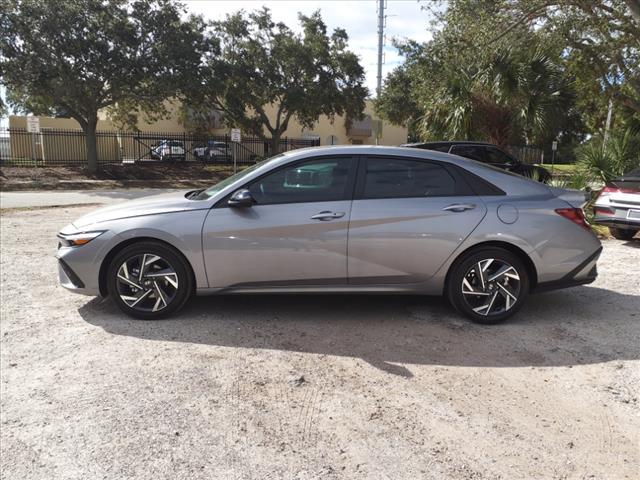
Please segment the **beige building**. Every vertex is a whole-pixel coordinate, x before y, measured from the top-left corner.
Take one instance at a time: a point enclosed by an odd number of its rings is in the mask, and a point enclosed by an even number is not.
[[[345,126],[345,118],[336,116],[333,121],[322,115],[312,129],[304,129],[293,117],[283,138],[298,139],[314,139],[319,141],[320,145],[376,144],[385,145],[398,145],[407,141],[407,129],[384,122],[376,118],[371,101],[367,101],[363,120],[353,122],[348,130]],[[33,136],[11,135],[11,153],[14,158],[33,158],[46,161],[63,160],[75,160],[80,161],[86,159],[86,152],[79,124],[74,119],[64,118],[39,117],[39,125],[43,134]],[[99,159],[136,158],[140,156],[138,150],[146,148],[146,142],[124,142],[119,136],[107,135],[97,139]],[[169,117],[155,122],[146,122],[141,114],[137,126],[140,133],[161,133],[175,135],[189,134],[191,129],[180,120],[178,104],[168,103]],[[224,125],[214,111],[209,122],[209,132],[214,135],[224,135],[229,133],[231,126]],[[97,131],[114,132],[120,130],[109,118],[106,112],[100,112]],[[9,116],[9,125],[11,129],[27,129],[27,116]],[[67,130],[66,136],[46,134],[52,130]],[[275,116],[275,108],[271,106],[266,109],[270,117]],[[259,157],[263,152],[255,152]],[[251,135],[243,132],[246,137]]]

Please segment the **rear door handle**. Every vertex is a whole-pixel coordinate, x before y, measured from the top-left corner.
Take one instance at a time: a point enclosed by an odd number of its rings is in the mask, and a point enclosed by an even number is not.
[[[312,216],[313,217],[309,217],[314,220],[327,221],[340,218],[344,216],[346,212],[340,212],[322,211],[317,214]]]
[[[462,212],[467,210],[471,210],[475,208],[477,206],[474,204],[451,204],[451,205],[444,207],[443,210],[444,211]]]

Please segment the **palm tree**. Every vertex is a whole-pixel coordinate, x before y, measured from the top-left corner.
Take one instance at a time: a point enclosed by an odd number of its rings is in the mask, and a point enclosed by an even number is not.
[[[419,131],[425,140],[435,139],[442,140],[470,139],[478,133],[474,128],[475,103],[474,99],[475,77],[475,71],[463,68],[456,72],[443,72],[447,80],[440,86],[439,90],[427,104],[423,115],[419,120]]]
[[[603,184],[615,177],[623,174],[635,167],[640,167],[640,135],[635,134],[630,128],[623,132],[614,132],[605,144],[603,136],[595,137],[581,147],[577,153],[579,171],[590,176],[596,182]]]
[[[485,139],[503,147],[514,141],[531,143],[534,139],[545,135],[553,125],[553,119],[569,108],[572,99],[568,83],[563,76],[561,68],[552,61],[550,56],[539,50],[519,52],[510,49],[501,49],[486,61],[457,70],[451,69],[443,71],[443,82],[439,90],[425,102],[424,114],[420,121],[420,130],[425,139]]]

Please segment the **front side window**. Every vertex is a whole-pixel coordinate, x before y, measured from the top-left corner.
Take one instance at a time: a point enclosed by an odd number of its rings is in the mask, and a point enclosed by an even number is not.
[[[456,145],[451,148],[450,153],[481,162],[485,162],[485,161],[482,149],[476,146],[468,145]]]
[[[300,163],[282,168],[273,173],[267,175],[250,184],[248,188],[253,198],[257,204],[273,204],[319,202],[340,200],[345,199],[351,162],[351,158],[322,158]]]
[[[391,158],[368,158],[366,164],[366,170],[362,198],[396,198],[419,197],[452,196],[457,195],[456,183],[451,174],[442,166],[435,163],[405,159]]]

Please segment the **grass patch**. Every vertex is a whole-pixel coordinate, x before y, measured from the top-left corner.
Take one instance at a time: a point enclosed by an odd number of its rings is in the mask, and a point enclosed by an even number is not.
[[[542,165],[538,165],[545,168],[551,172],[552,169],[554,174],[558,174],[571,175],[575,173],[577,169],[577,164],[556,164],[552,166],[551,164],[544,164]]]

